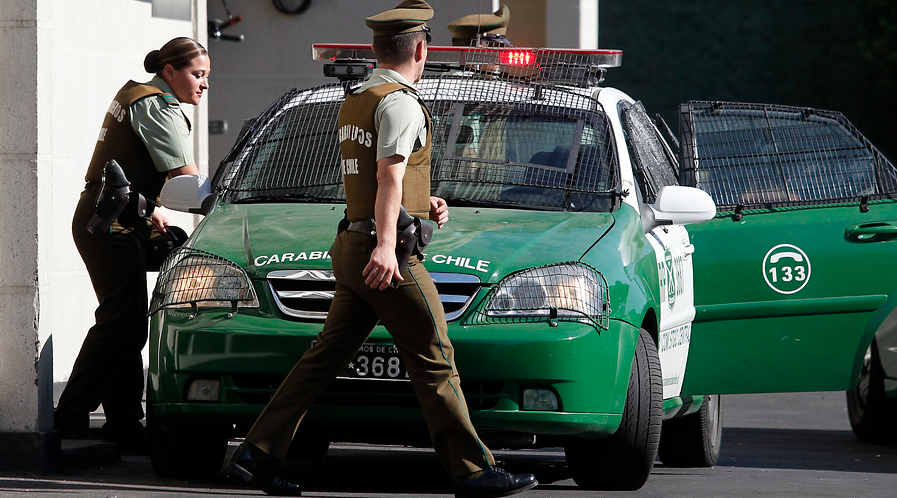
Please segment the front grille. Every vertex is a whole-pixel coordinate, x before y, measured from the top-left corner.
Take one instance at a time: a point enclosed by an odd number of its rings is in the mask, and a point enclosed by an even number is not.
[[[316,402],[316,404],[332,406],[370,406],[415,407],[420,405],[410,383],[405,382],[387,382],[375,380],[347,379],[337,378],[327,389]],[[238,399],[245,404],[266,405],[285,377],[278,375],[242,375],[233,375],[232,380]],[[468,408],[472,410],[480,410],[493,409],[503,396],[502,392],[505,386],[501,381],[463,381],[463,388]]]
[[[335,281],[332,270],[278,270],[268,273],[267,277],[269,285],[278,307],[287,316],[298,318],[323,321],[326,317],[335,289]],[[480,281],[478,277],[465,274],[430,272],[440,296],[447,321],[455,320],[465,311],[480,288]]]

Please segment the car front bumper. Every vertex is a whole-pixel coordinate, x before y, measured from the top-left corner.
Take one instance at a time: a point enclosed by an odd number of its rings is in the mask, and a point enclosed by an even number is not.
[[[463,389],[473,421],[481,433],[513,433],[549,436],[582,436],[601,437],[613,434],[620,424],[638,330],[625,322],[611,320],[607,331],[582,323],[511,323],[463,326],[459,321],[448,324]],[[226,312],[207,311],[190,320],[188,312],[168,309],[156,315],[152,322],[148,391],[155,416],[169,425],[194,426],[220,421],[248,429],[296,361],[310,347],[321,327],[322,323],[290,321],[273,317],[241,313],[227,319]],[[377,441],[380,436],[405,432],[411,427],[423,427],[422,413],[408,381],[337,379],[313,406],[302,423],[332,440]],[[558,409],[546,410],[526,409],[523,392],[534,389],[555,394]],[[189,386],[196,380],[218,382],[218,396],[212,400],[188,400]],[[366,342],[390,344],[390,335],[378,325]]]

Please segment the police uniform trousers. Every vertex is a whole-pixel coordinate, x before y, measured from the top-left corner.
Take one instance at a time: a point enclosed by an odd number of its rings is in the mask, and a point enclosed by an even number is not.
[[[82,435],[88,430],[90,413],[102,403],[107,423],[124,427],[138,423],[143,417],[142,401],[144,389],[144,374],[141,352],[147,340],[148,331],[147,308],[148,310],[145,247],[149,231],[113,229],[113,233],[97,238],[87,231],[86,226],[95,211],[94,207],[98,186],[83,191],[73,219],[72,230],[76,246],[86,266],[99,303],[95,313],[96,324],[90,328],[87,334],[54,414],[56,428],[71,435]]]
[[[455,364],[443,309],[431,277],[421,262],[413,257],[403,272],[404,280],[397,289],[376,290],[365,284],[362,272],[377,241],[367,234],[345,231],[338,235],[330,253],[337,288],[324,326],[314,346],[306,352],[285,379],[246,437],[246,441],[280,460],[284,460],[294,435],[307,410],[338,374],[345,370],[378,321],[383,324],[394,339],[424,413],[433,446],[446,469],[454,476],[464,476],[495,464],[492,454],[479,439],[470,421]]]

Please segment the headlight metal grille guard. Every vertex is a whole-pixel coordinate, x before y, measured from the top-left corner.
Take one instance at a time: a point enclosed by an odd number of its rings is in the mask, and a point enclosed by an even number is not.
[[[236,313],[239,302],[251,301],[253,306],[257,306],[257,300],[250,279],[242,267],[218,255],[192,248],[179,247],[170,253],[162,265],[152,295],[149,316],[162,309],[183,305],[191,305],[193,312],[191,317],[197,315],[197,302],[229,302],[231,306],[229,317]],[[179,280],[210,278],[214,283],[214,287],[201,287],[188,290],[177,289]],[[192,269],[184,269],[185,265]]]
[[[508,275],[488,291],[479,308],[467,318],[465,325],[504,323],[525,323],[546,322],[553,324],[559,321],[576,322],[588,322],[597,329],[607,330],[610,312],[608,286],[605,278],[599,271],[587,264],[577,261],[552,264],[519,270]],[[538,280],[546,280],[552,285],[533,286],[534,290],[547,290],[549,299],[555,302],[574,302],[580,306],[559,306],[554,308],[518,306],[501,311],[516,312],[523,311],[544,312],[546,313],[523,316],[510,313],[498,314],[488,308],[497,294],[515,285],[514,282],[533,283]],[[572,299],[568,296],[562,296],[561,291],[569,280],[575,278],[587,278],[597,286],[597,295],[590,295]],[[558,310],[568,311],[568,314],[559,314]],[[580,286],[581,289],[588,289],[588,286]],[[529,294],[525,289],[523,295]]]

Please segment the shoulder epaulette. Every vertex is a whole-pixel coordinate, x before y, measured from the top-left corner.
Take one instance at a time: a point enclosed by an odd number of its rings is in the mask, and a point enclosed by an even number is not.
[[[180,102],[179,101],[176,97],[172,95],[167,93],[163,93],[162,96],[165,101],[170,105],[174,105],[179,106]]]

